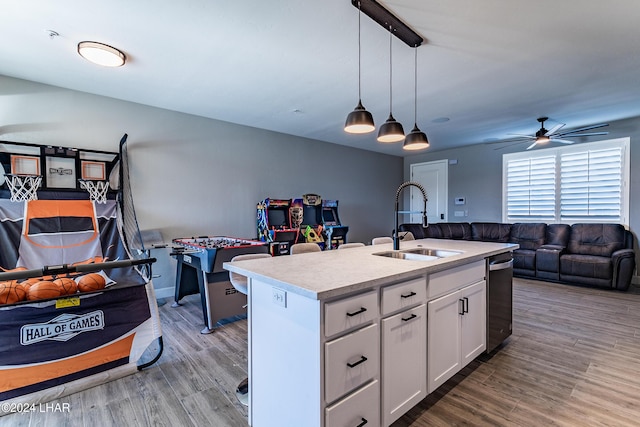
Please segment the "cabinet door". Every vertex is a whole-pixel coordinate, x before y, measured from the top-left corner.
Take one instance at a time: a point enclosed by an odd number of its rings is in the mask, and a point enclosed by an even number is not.
[[[416,307],[382,320],[383,382],[383,425],[388,426],[423,399],[427,394],[427,356],[426,352],[427,326],[427,315],[426,304]]]
[[[461,367],[465,366],[486,349],[486,288],[485,281],[481,281],[462,289],[462,293],[461,297],[464,305],[464,315],[461,316],[461,331],[462,363]]]
[[[460,320],[462,309],[461,291],[457,291],[428,302],[428,345],[427,349],[428,357],[427,361],[428,371],[428,394],[433,391],[461,369],[460,358],[461,349]]]

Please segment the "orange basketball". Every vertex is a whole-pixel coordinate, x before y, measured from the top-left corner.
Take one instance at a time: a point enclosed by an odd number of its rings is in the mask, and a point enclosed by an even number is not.
[[[36,283],[31,285],[27,293],[27,300],[35,300],[51,298],[56,298],[61,296],[61,288],[56,284],[50,281],[40,281]]]
[[[77,279],[78,287],[79,292],[86,292],[99,290],[105,288],[106,282],[103,276],[97,273],[89,273]]]
[[[28,294],[28,291],[31,286],[32,285],[41,281],[42,281],[42,278],[30,278],[20,282],[20,284]]]
[[[58,278],[52,282],[59,286],[61,291],[61,295],[70,295],[76,293],[78,289],[78,285],[73,279],[67,278]]]
[[[0,304],[12,304],[24,300],[26,296],[26,292],[25,292],[23,287],[15,281],[10,281],[0,282]]]

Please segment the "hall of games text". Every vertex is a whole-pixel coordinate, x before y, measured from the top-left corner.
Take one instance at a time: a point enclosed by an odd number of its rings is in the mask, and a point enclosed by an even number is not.
[[[61,412],[70,413],[70,403],[2,403],[0,406],[0,411],[6,413],[12,413],[53,412]]]

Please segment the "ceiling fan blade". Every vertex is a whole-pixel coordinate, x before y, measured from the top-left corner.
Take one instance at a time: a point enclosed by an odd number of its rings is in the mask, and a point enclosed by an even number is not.
[[[591,132],[593,133],[575,134],[571,133],[565,134],[559,134],[556,136],[561,137],[571,137],[590,136],[594,136],[607,135],[610,133],[608,132]]]
[[[600,123],[602,124],[598,124],[568,131],[558,135],[558,136],[562,136],[575,133],[599,128],[609,126],[609,124],[607,123]]]
[[[537,145],[537,141],[534,141],[534,143],[530,145],[530,146],[526,148],[526,150],[530,150],[531,149]]]
[[[562,123],[559,123],[556,125],[547,132],[546,131],[545,136],[549,136],[552,135],[558,131],[563,127],[566,125]]]
[[[576,141],[564,140],[566,139],[551,138],[550,141],[553,142],[559,142],[565,144],[572,144]]]
[[[521,144],[527,141],[521,141],[519,142],[515,142],[499,147],[494,148],[494,150],[500,150],[512,147]],[[505,143],[510,141],[500,141],[500,143]]]
[[[506,135],[511,135],[520,137],[530,139],[536,139],[536,136],[521,134],[509,133]]]

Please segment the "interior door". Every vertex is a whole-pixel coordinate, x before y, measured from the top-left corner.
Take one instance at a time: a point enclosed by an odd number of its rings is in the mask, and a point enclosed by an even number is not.
[[[448,159],[437,161],[413,164],[410,167],[411,181],[419,183],[425,188],[428,200],[427,205],[427,218],[430,223],[443,222],[447,221],[448,215],[448,207],[447,203],[448,195]],[[421,193],[416,187],[410,186],[410,211],[422,211],[423,207],[423,201]],[[422,219],[420,214],[411,214],[410,223],[421,223]]]

